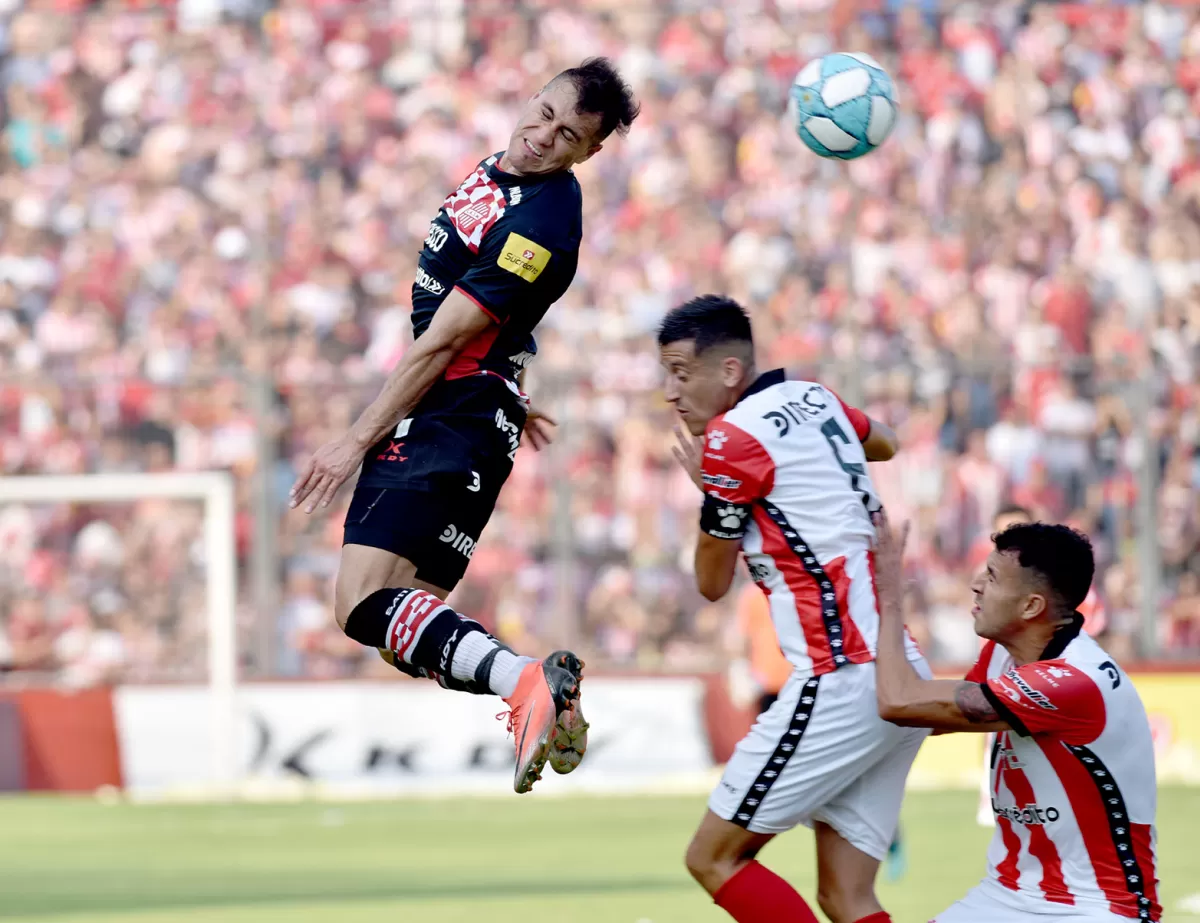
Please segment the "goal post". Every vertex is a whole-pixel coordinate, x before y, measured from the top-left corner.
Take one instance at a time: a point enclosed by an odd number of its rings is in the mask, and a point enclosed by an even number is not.
[[[164,473],[108,473],[77,475],[23,475],[0,477],[0,504],[29,503],[127,502],[145,499],[178,499],[202,501],[204,509],[204,550],[208,638],[209,722],[212,781],[218,791],[231,791],[237,780],[235,742],[235,697],[237,653],[236,636],[236,563],[234,481],[228,472],[168,472]]]

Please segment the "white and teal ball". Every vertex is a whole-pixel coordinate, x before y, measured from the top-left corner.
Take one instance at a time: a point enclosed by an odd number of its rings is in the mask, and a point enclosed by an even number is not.
[[[852,160],[871,152],[885,141],[895,124],[897,112],[894,85],[889,75],[870,55],[859,53],[833,53],[811,61],[799,72],[790,90],[790,102],[799,136],[806,146],[821,157]]]

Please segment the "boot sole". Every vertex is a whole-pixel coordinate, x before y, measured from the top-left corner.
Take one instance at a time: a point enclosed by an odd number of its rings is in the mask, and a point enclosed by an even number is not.
[[[586,753],[589,724],[583,717],[577,696],[572,708],[560,711],[550,746],[548,760],[553,771],[559,774],[568,774],[578,767]],[[585,663],[570,651],[562,651],[552,656],[550,662],[572,674],[581,686]]]
[[[558,718],[541,731],[531,757],[525,764],[523,769],[518,766],[514,778],[514,790],[520,795],[532,790],[534,784],[540,779],[558,732],[558,722],[563,714],[573,707],[577,707],[579,696],[579,680],[573,677],[573,682],[565,685],[557,692],[550,686]]]

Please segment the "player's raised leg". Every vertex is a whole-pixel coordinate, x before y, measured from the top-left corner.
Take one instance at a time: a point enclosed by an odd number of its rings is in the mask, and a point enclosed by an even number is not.
[[[483,626],[455,611],[444,602],[450,591],[417,577],[417,567],[406,558],[372,546],[345,544],[335,592],[335,614],[339,625],[354,641],[378,648],[389,663],[408,675],[432,678],[448,689],[501,696],[510,708],[509,724],[516,744],[515,790],[528,792],[551,757],[558,772],[568,771],[578,765],[586,744],[586,727],[578,707],[580,662],[570,652],[557,652],[545,661],[518,655],[486,632]]]
[[[710,810],[706,814],[689,845],[686,854],[686,864],[691,874],[724,910],[739,923],[764,923],[787,920],[791,923],[817,923],[817,918],[804,900],[786,881],[756,861],[757,854],[775,835],[755,833],[716,815]]]

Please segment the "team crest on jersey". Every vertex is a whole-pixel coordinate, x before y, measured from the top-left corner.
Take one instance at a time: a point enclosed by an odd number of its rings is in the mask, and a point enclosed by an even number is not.
[[[717,511],[720,518],[720,525],[727,529],[735,529],[740,527],[748,515],[748,510],[734,505],[729,505]]]
[[[473,253],[477,252],[484,235],[505,214],[506,202],[503,190],[487,175],[486,164],[479,167],[444,201],[443,208],[463,242]]]
[[[720,430],[713,430],[708,436],[708,446],[710,450],[719,452],[723,447],[729,438],[725,432]]]

